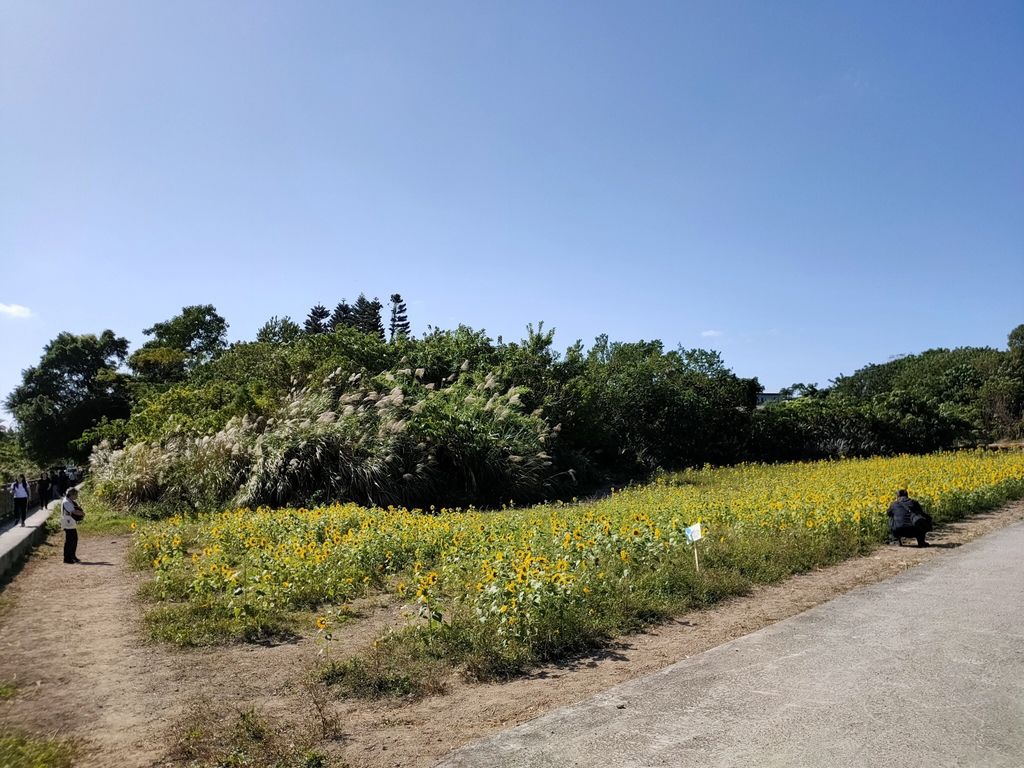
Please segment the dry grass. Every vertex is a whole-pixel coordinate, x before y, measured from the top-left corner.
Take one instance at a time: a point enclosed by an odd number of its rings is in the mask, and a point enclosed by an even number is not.
[[[234,709],[226,712],[208,699],[198,699],[183,718],[173,727],[173,745],[168,755],[170,761],[195,768],[322,768],[340,765],[330,759],[321,746],[323,742],[336,739],[339,733],[337,725],[325,706],[322,692],[311,693],[311,708],[304,720],[298,723],[268,714],[253,707]]]

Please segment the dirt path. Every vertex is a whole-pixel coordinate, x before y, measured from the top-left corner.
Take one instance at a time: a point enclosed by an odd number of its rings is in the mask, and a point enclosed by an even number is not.
[[[180,651],[147,643],[140,623],[141,609],[135,596],[143,577],[125,566],[125,537],[85,537],[79,549],[87,564],[68,567],[61,562],[58,538],[40,548],[0,597],[0,681],[15,681],[18,695],[0,703],[0,722],[36,733],[67,737],[78,745],[77,766],[123,768],[171,765],[167,757],[181,719],[202,700],[212,701],[225,718],[250,705],[284,721],[310,711],[309,695],[301,683],[318,658],[311,640],[273,646],[239,645],[195,651]],[[952,547],[1024,518],[1024,501],[952,525],[931,537],[936,546],[926,549],[887,547],[869,556],[801,575],[706,611],[687,614],[643,634],[627,637],[597,654],[538,669],[530,676],[504,683],[474,684],[453,680],[449,694],[416,702],[393,704],[338,700],[330,705],[340,721],[343,738],[321,744],[323,750],[355,767],[429,766],[458,746],[672,663],[802,611],[860,585],[876,582],[925,560],[944,556]],[[350,626],[334,654],[360,647],[397,619],[393,605],[364,604],[365,617]]]
[[[17,698],[3,705],[3,720],[47,734],[75,734],[77,743],[82,743],[81,731],[87,734],[82,753],[88,764],[113,766],[126,754],[139,755],[138,766],[154,754],[153,732],[164,716],[165,702],[153,693],[169,688],[169,670],[154,650],[139,643],[131,580],[123,568],[124,542],[92,539],[80,546],[87,563],[71,567],[61,563],[58,538],[41,547],[4,593],[6,609],[0,623],[0,677],[18,685]]]
[[[67,738],[77,746],[77,765],[118,768],[162,765],[176,721],[200,698],[246,701],[258,706],[286,691],[311,659],[308,643],[272,647],[244,646],[188,652],[165,648],[146,642],[140,623],[141,610],[135,595],[143,576],[124,565],[128,541],[125,537],[86,537],[78,549],[85,562],[75,567],[62,564],[57,537],[39,549],[4,593],[0,629],[0,679],[17,683],[16,698],[0,703],[0,721],[36,733]]]

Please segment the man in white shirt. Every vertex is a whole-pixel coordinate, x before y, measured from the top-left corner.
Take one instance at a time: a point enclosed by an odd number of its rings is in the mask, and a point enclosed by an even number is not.
[[[74,564],[80,562],[76,554],[78,539],[77,524],[85,517],[82,509],[77,503],[78,490],[70,487],[65,498],[62,502],[60,524],[65,533],[64,554],[64,564]]]

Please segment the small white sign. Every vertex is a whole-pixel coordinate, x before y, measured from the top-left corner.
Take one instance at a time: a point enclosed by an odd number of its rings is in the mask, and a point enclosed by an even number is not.
[[[700,522],[686,528],[684,531],[688,542],[692,543],[700,540],[703,536]]]

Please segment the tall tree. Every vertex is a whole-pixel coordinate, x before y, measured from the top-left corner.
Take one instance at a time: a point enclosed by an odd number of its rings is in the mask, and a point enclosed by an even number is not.
[[[381,314],[383,306],[377,298],[369,300],[361,293],[353,306],[354,327],[364,333],[377,336],[382,340],[386,339]]]
[[[129,416],[130,406],[125,375],[117,371],[127,356],[128,340],[114,335],[112,330],[105,330],[101,335],[61,333],[45,347],[39,365],[24,370],[22,383],[6,399],[6,406],[14,415],[20,427],[20,438],[29,456],[42,465],[67,457],[84,458],[84,449],[74,449],[69,445],[105,417],[112,420]]]
[[[256,338],[257,342],[271,344],[286,344],[294,341],[302,334],[302,328],[288,316],[279,318],[275,315],[268,320],[259,330]]]
[[[304,329],[307,334],[318,334],[326,332],[327,328],[327,321],[330,316],[330,311],[326,309],[323,305],[318,304],[311,309],[304,324]]]
[[[1024,324],[1020,324],[1011,331],[1008,336],[1008,348],[1011,353],[1018,355],[1024,355]]]
[[[329,322],[329,326],[331,330],[337,330],[343,327],[351,327],[354,323],[353,309],[344,299],[337,304],[330,317]]]
[[[410,331],[410,325],[407,315],[407,308],[400,294],[396,293],[390,296],[391,310],[391,316],[389,326],[389,341],[394,342],[396,338],[408,338]]]
[[[184,307],[181,313],[164,322],[159,322],[144,330],[143,334],[153,337],[131,356],[129,363],[138,378],[148,382],[167,383],[181,380],[193,369],[211,360],[226,348],[226,333],[228,324],[212,305],[194,305]]]
[[[1024,438],[1024,323],[1013,329],[1008,336],[1008,351],[1004,354],[997,374],[988,379],[979,391],[982,407],[982,414],[986,421],[994,426],[993,433],[999,437]]]
[[[143,333],[154,338],[146,344],[180,350],[186,353],[191,367],[207,362],[227,347],[226,336],[228,324],[212,304],[185,306],[181,313],[164,322],[155,323],[151,328],[144,329]]]

